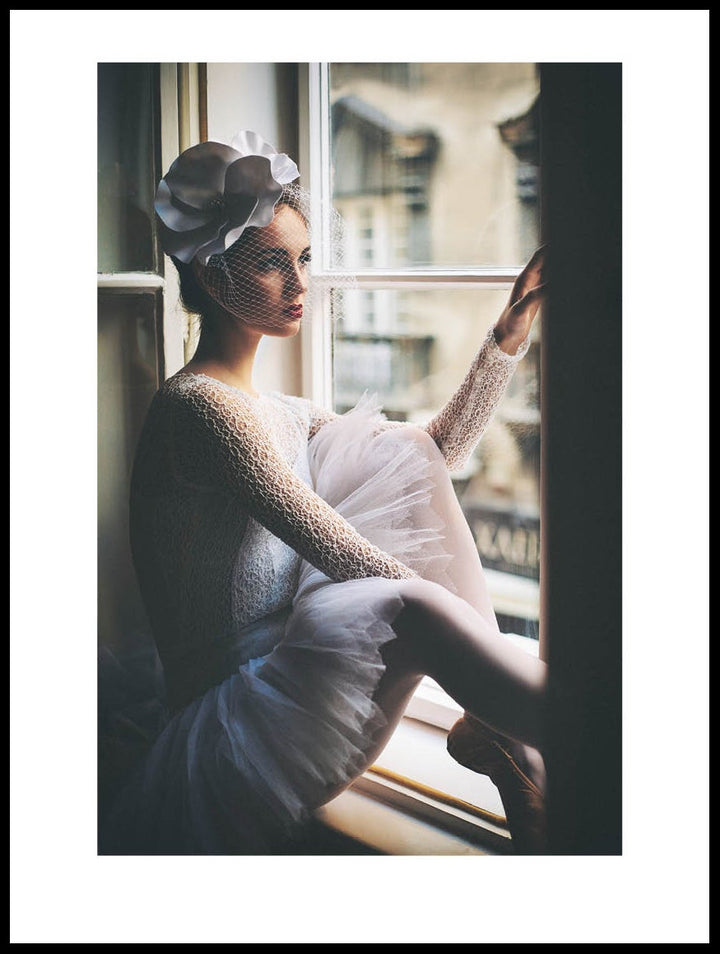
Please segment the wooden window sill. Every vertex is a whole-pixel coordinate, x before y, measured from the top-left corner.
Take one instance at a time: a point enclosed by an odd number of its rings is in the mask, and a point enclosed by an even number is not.
[[[404,718],[377,763],[346,791],[316,813],[317,820],[332,830],[379,853],[394,855],[504,855],[513,852],[498,791],[490,780],[455,763],[447,753],[445,746],[447,731],[409,718]]]

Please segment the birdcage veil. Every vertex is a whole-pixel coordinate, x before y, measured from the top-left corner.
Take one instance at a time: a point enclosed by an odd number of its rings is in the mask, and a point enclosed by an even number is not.
[[[182,293],[187,310],[204,314],[216,307],[269,333],[278,332],[301,312],[303,322],[311,321],[322,312],[337,320],[342,317],[346,292],[355,286],[354,276],[346,268],[346,237],[343,219],[330,204],[318,200],[296,182],[300,174],[295,162],[254,133],[246,131],[235,136],[230,145],[209,141],[190,148],[177,158],[159,184],[155,204],[161,243],[181,273],[181,287],[196,284],[200,290],[193,294]]]

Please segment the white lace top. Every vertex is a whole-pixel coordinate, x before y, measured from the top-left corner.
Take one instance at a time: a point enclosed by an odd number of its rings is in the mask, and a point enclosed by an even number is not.
[[[151,403],[136,454],[131,487],[130,528],[133,557],[140,586],[165,670],[171,704],[178,706],[225,674],[223,669],[269,652],[278,640],[296,587],[302,557],[336,581],[372,576],[400,579],[415,575],[410,569],[369,542],[310,488],[307,455],[308,440],[335,415],[304,399],[271,392],[255,397],[206,375],[179,372],[164,383]],[[426,426],[451,468],[463,465],[486,427],[528,343],[513,357],[502,352],[490,331],[463,382],[448,403]],[[406,425],[385,421],[387,427]]]

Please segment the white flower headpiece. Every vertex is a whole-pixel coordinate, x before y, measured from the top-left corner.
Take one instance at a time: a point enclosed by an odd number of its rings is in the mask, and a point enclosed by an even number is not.
[[[285,154],[280,154],[257,133],[247,130],[237,134],[229,145],[212,141],[203,142],[184,151],[172,164],[157,188],[154,207],[160,221],[160,235],[164,251],[188,264],[196,257],[204,266],[211,255],[222,253],[236,241],[248,226],[260,227],[268,225],[273,219],[275,206],[282,192],[282,187],[299,177],[298,166]]]

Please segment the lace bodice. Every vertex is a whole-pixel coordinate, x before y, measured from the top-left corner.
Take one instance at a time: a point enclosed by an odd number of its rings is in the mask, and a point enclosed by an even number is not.
[[[138,447],[132,478],[130,518],[131,544],[138,578],[167,676],[194,671],[193,680],[209,681],[213,667],[231,651],[235,663],[264,654],[275,644],[295,589],[302,557],[335,581],[374,576],[402,579],[414,576],[413,571],[366,540],[312,489],[308,472],[307,443],[335,415],[301,398],[272,393],[255,397],[206,375],[179,372],[168,380],[153,398]],[[490,333],[458,391],[426,428],[452,468],[461,465],[483,433],[522,353],[512,357],[501,352]],[[383,426],[406,426],[387,421]]]

